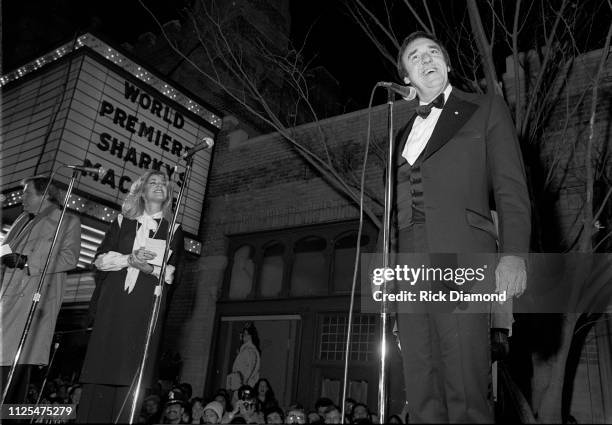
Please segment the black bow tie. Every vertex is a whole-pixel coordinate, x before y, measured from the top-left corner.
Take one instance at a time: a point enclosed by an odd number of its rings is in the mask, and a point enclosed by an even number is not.
[[[433,107],[440,109],[442,109],[444,105],[444,91],[433,100],[433,101],[426,105],[420,105],[416,107],[416,112],[421,118],[426,119],[429,115]]]

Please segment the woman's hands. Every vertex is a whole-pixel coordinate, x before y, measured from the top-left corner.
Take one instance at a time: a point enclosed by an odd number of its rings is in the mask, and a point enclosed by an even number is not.
[[[145,273],[151,274],[155,268],[151,265],[147,263],[156,257],[156,254],[154,252],[147,250],[143,247],[141,247],[134,251],[128,257],[128,262],[129,266],[136,268],[141,271]]]

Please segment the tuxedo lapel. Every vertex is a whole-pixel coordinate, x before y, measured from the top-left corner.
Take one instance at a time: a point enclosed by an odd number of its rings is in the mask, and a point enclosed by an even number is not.
[[[454,88],[444,106],[444,107],[432,134],[425,148],[423,160],[425,160],[432,155],[447,143],[450,139],[469,119],[478,108],[477,104],[462,99],[456,95]]]

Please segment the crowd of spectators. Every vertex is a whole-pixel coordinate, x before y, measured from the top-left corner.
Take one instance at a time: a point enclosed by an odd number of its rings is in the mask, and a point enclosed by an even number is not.
[[[260,378],[254,388],[245,384],[234,392],[219,388],[210,398],[192,397],[191,388],[188,384],[177,385],[163,398],[157,395],[150,395],[144,400],[143,407],[139,422],[146,424],[186,424],[190,423],[221,424],[338,424],[344,423],[355,424],[374,424],[379,422],[367,405],[348,398],[345,402],[345,418],[342,417],[342,409],[329,398],[319,398],[312,409],[308,409],[299,403],[294,403],[284,408],[280,406],[268,379]],[[408,418],[394,415],[388,419],[388,423],[407,423]]]
[[[160,384],[148,395],[144,398],[138,422],[144,424],[217,424],[240,423],[295,424],[371,424],[378,423],[377,417],[366,404],[360,403],[350,398],[345,399],[345,417],[343,421],[340,405],[336,405],[331,399],[323,397],[318,399],[311,410],[296,402],[288,406],[281,406],[276,398],[272,387],[267,379],[261,377],[253,388],[244,384],[238,391],[233,392],[219,388],[211,397],[205,398],[193,396],[191,384],[185,383],[177,384],[164,390]],[[38,401],[42,404],[73,404],[78,409],[81,391],[80,385],[72,383],[68,379],[59,377],[48,381],[39,400],[39,386],[30,384],[26,402],[33,405]],[[387,419],[388,423],[408,423],[407,418],[400,415],[394,415]]]

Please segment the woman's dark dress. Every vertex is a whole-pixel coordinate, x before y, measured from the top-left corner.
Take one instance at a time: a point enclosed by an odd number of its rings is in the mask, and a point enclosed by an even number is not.
[[[134,379],[143,354],[147,329],[154,299],[153,292],[158,280],[155,276],[140,272],[133,290],[130,294],[123,288],[128,268],[118,271],[100,272],[96,292],[97,298],[94,328],[89,341],[80,380],[84,384],[82,399],[79,409],[79,422],[105,422],[114,420]],[[97,255],[113,251],[123,254],[128,254],[132,252],[138,224],[136,220],[123,218],[121,225],[115,219],[98,249]],[[152,340],[143,381],[144,386],[150,385],[154,370],[151,366],[155,364],[163,325],[161,321],[165,314],[166,297],[169,287],[166,283],[158,321]],[[174,284],[178,284],[178,266],[183,255],[183,232],[179,225],[171,244],[172,254],[168,263],[177,267],[174,276]],[[150,236],[156,239],[166,239],[169,223],[162,218],[158,231]],[[121,421],[128,420],[131,403],[131,397],[121,412]]]

